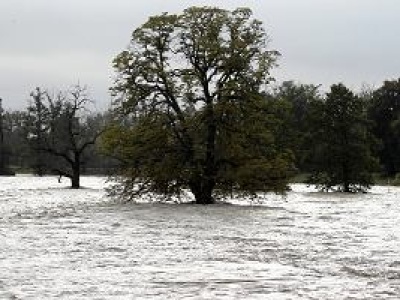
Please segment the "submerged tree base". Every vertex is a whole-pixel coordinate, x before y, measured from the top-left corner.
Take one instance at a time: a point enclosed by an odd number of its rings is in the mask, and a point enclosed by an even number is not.
[[[215,199],[211,197],[211,198],[200,199],[196,199],[194,202],[195,204],[204,205],[209,205],[217,203]]]

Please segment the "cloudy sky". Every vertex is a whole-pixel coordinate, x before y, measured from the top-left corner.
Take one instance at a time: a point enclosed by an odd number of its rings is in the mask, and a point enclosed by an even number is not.
[[[356,90],[364,83],[378,87],[383,80],[400,77],[400,0],[392,0],[224,0],[199,1],[195,0],[22,0],[0,0],[0,96],[6,109],[24,108],[29,98],[29,93],[37,86],[53,89],[64,89],[76,83],[86,84],[99,109],[107,108],[111,100],[108,91],[113,75],[111,64],[113,57],[128,45],[131,32],[150,16],[166,12],[181,12],[185,7],[209,5],[232,9],[239,7],[250,7],[256,17],[263,22],[272,40],[271,48],[281,51],[280,67],[274,70],[273,74],[278,81],[293,79],[303,83],[321,84],[325,89],[332,83],[342,82]]]

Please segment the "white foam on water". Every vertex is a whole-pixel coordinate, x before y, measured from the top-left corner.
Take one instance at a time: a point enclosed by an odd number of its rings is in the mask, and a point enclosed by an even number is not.
[[[85,188],[80,190],[69,189],[67,179],[58,184],[57,177],[23,177],[0,177],[0,299],[400,299],[400,189],[395,187],[374,187],[370,193],[355,195],[318,193],[312,188],[296,184],[286,196],[267,195],[259,205],[247,202],[236,205],[219,204],[213,206],[119,203],[107,198],[104,189],[107,179],[100,177],[84,177],[81,182]]]

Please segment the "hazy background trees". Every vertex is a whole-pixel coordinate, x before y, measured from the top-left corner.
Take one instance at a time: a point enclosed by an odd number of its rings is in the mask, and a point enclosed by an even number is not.
[[[6,130],[5,125],[6,127],[5,116],[6,115],[3,109],[2,103],[2,99],[0,97],[0,175],[9,175],[13,174],[9,167],[9,163],[10,153],[9,144],[6,142],[5,135]]]
[[[319,86],[308,84],[297,83],[293,81],[286,81],[274,87],[267,95],[267,98],[271,101],[276,101],[284,102],[288,109],[281,115],[281,119],[284,123],[283,130],[279,135],[280,140],[283,140],[287,146],[293,151],[295,158],[295,165],[298,173],[310,172],[311,170],[309,161],[310,159],[310,147],[311,136],[314,131],[311,124],[309,124],[311,108],[310,108],[313,103],[319,103],[324,100],[322,93],[319,89]]]
[[[8,154],[6,159],[9,167],[13,167],[15,172],[16,171],[15,167],[22,168],[26,167],[27,154],[29,151],[29,146],[26,141],[25,127],[25,123],[27,118],[27,112],[21,111],[6,111],[3,116],[3,125],[4,143],[7,149]]]

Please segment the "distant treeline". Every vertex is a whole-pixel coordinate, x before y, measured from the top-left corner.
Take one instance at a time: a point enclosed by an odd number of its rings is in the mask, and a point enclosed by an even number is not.
[[[383,177],[394,178],[400,171],[400,79],[385,81],[378,89],[365,89],[357,95],[341,84],[333,85],[330,92],[323,94],[318,86],[310,84],[299,84],[293,81],[287,81],[265,93],[265,101],[279,103],[279,119],[273,121],[281,124],[277,143],[283,149],[290,148],[294,156],[293,175],[302,174],[311,174],[310,180],[318,184],[324,171],[339,168],[338,161],[349,164],[347,168],[358,168],[362,170],[353,173],[376,173]],[[31,95],[31,99],[25,110],[1,111],[2,144],[1,149],[1,174],[20,173],[31,173],[39,175],[52,174],[71,177],[73,164],[80,164],[80,174],[109,174],[118,163],[115,159],[102,153],[99,138],[102,133],[114,120],[112,111],[93,113],[90,109],[90,102],[87,97],[85,88],[77,86],[68,91],[53,93],[37,88]],[[364,177],[365,183],[372,183],[371,179]]]

